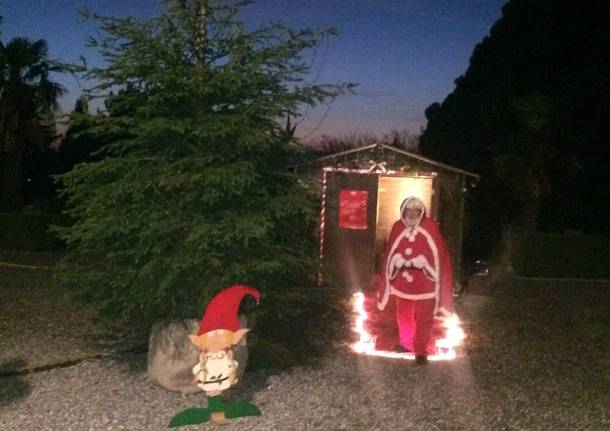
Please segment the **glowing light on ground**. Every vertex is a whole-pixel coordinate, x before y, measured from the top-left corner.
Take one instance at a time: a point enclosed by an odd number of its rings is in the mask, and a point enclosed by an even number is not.
[[[368,355],[400,359],[415,359],[414,353],[376,350],[375,345],[375,338],[368,333],[365,329],[364,324],[368,317],[364,305],[364,293],[358,292],[353,295],[353,308],[356,313],[356,320],[353,328],[359,337],[359,340],[351,346],[355,352]],[[451,360],[456,359],[456,353],[455,348],[463,343],[465,335],[461,327],[461,322],[456,314],[452,314],[443,318],[443,326],[445,329],[445,338],[436,340],[436,353],[427,357],[430,361]]]

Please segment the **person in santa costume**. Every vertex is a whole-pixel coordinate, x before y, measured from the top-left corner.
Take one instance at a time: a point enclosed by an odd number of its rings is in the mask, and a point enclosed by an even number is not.
[[[228,419],[243,416],[261,415],[260,410],[253,404],[242,400],[226,402],[220,398],[221,393],[237,383],[237,368],[239,364],[234,358],[233,347],[241,341],[249,329],[240,327],[238,315],[238,308],[244,296],[249,295],[254,297],[258,303],[261,294],[255,289],[242,285],[234,285],[218,293],[210,302],[205,310],[196,334],[189,335],[190,342],[200,351],[199,361],[193,368],[193,373],[198,385],[206,394],[208,398],[208,406],[204,408],[193,408],[185,410],[173,417],[168,426],[173,427],[200,423],[210,420],[216,424],[223,424],[228,423]]]
[[[431,219],[425,216],[425,207],[423,201],[416,197],[409,197],[401,204],[400,219],[394,223],[387,241],[383,261],[382,274],[377,295],[377,308],[384,311],[391,298],[395,298],[396,318],[401,349],[415,353],[416,363],[422,365],[427,363],[427,356],[435,353],[434,339],[432,332],[436,319],[441,319],[453,313],[453,292],[452,267],[448,251],[437,224]]]

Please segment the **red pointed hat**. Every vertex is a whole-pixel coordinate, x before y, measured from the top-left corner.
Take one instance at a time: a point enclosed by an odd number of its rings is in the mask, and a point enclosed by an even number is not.
[[[240,326],[238,316],[238,308],[244,296],[249,295],[254,297],[258,303],[260,299],[261,295],[256,289],[243,285],[234,285],[219,292],[209,303],[204,312],[197,335],[201,335],[210,331],[220,329],[228,330],[235,332],[239,330]]]

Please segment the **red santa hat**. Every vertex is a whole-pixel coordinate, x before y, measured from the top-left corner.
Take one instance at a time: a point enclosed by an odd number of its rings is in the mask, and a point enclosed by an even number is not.
[[[235,332],[239,330],[240,326],[238,316],[238,308],[244,296],[249,295],[254,297],[258,303],[261,295],[256,289],[243,285],[234,285],[219,292],[209,303],[202,317],[197,335],[201,335],[210,331],[220,329],[228,330]]]

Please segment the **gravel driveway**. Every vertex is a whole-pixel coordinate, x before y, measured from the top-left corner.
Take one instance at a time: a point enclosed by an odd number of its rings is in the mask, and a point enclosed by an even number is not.
[[[421,368],[407,361],[359,356],[340,346],[315,366],[293,368],[283,372],[258,371],[247,373],[244,380],[230,396],[252,400],[261,408],[263,416],[237,419],[225,429],[244,430],[557,430],[609,430],[610,424],[610,329],[602,324],[610,305],[610,285],[537,282],[512,279],[501,284],[490,296],[466,295],[458,299],[458,309],[468,336],[465,347],[454,362],[434,362]],[[201,395],[183,396],[165,391],[146,381],[146,355],[141,353],[87,360],[69,367],[22,375],[0,377],[0,430],[164,430],[172,415],[184,408],[196,406],[204,400]],[[216,428],[211,423],[182,428],[188,430]],[[0,363],[6,360],[4,351]]]

